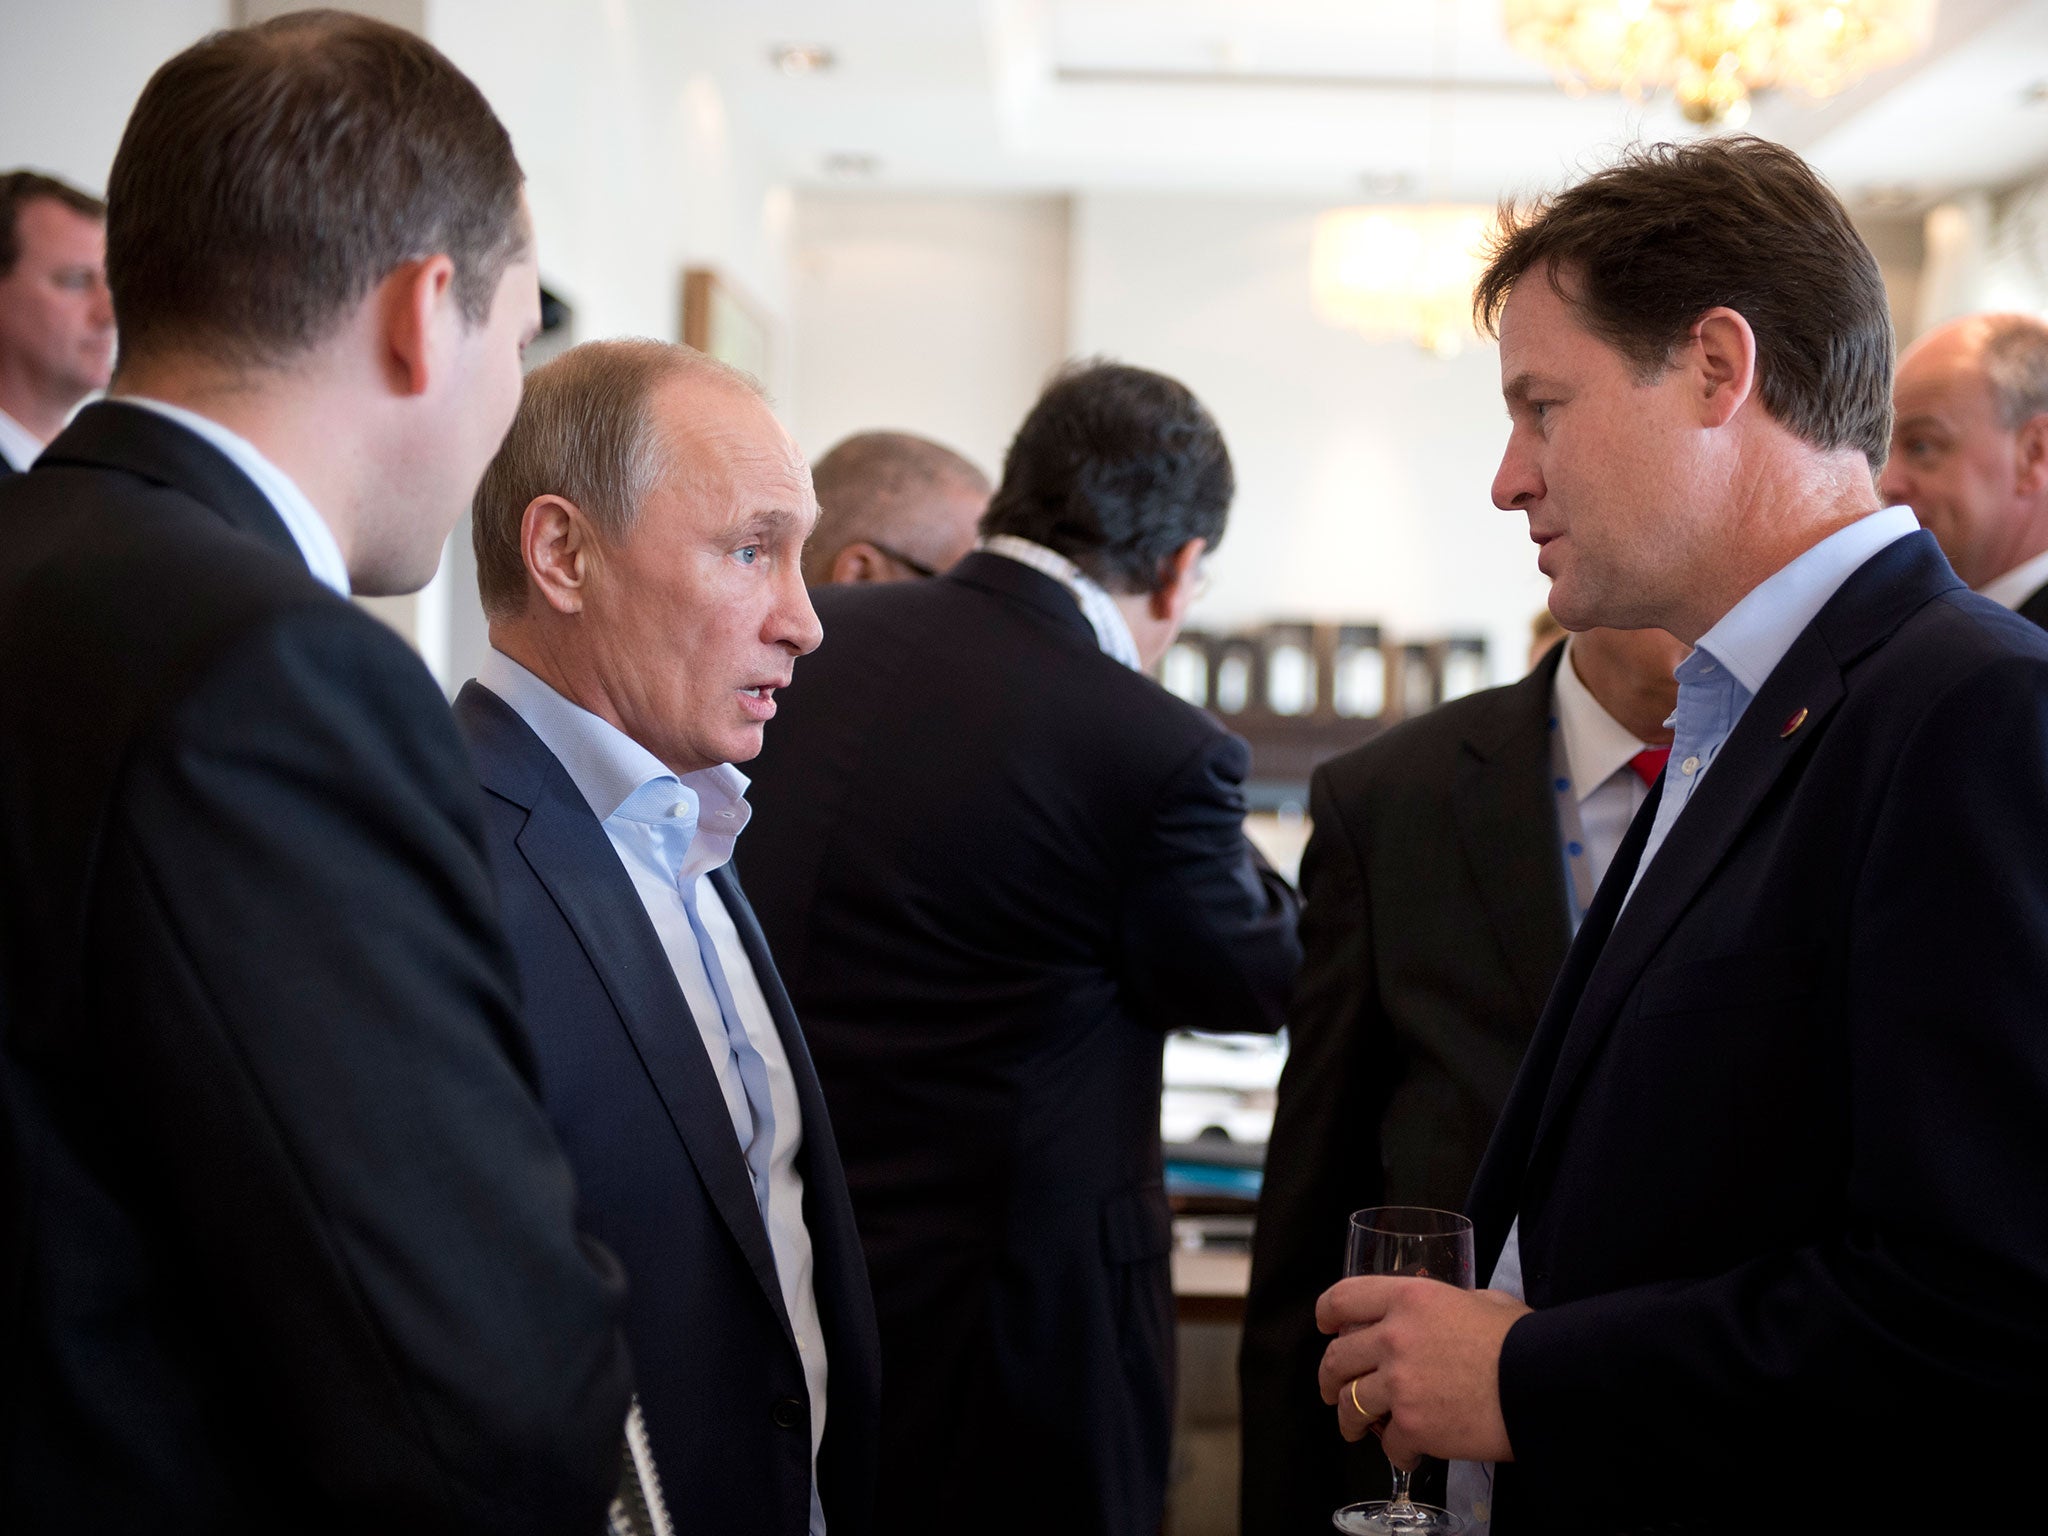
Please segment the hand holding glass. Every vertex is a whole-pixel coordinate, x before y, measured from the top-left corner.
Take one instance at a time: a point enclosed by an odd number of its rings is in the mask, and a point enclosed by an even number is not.
[[[1379,1275],[1437,1279],[1469,1291],[1475,1287],[1473,1229],[1468,1219],[1453,1213],[1414,1207],[1379,1207],[1357,1211],[1350,1219],[1344,1276]],[[1446,1511],[1414,1502],[1409,1493],[1410,1472],[1396,1468],[1390,1500],[1347,1505],[1332,1516],[1336,1528],[1353,1536],[1460,1536],[1464,1523]]]

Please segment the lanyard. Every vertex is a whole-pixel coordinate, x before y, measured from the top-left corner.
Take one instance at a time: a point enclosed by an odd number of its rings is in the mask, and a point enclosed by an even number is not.
[[[1595,888],[1579,807],[1559,719],[1553,714],[1549,721],[1553,789],[1557,803],[1557,823],[1566,863],[1571,932],[1575,935],[1590,905]]]

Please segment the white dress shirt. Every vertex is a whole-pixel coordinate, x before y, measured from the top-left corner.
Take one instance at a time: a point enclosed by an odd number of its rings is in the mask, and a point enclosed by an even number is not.
[[[0,410],[0,457],[4,457],[15,471],[24,472],[30,468],[45,446],[44,442],[4,410]]]
[[[1883,548],[1919,527],[1909,507],[1899,506],[1872,513],[1816,544],[1754,588],[1709,630],[1677,670],[1679,704],[1670,721],[1675,733],[1657,814],[1627,894],[1629,900],[1750,702],[1799,636],[1846,581]],[[1490,1528],[1491,1466],[1462,1462],[1452,1464],[1453,1509],[1469,1518],[1468,1536],[1486,1536]],[[1524,1297],[1518,1218],[1512,1225],[1487,1287]]]
[[[728,763],[680,776],[622,731],[567,699],[506,655],[492,648],[480,665],[478,681],[514,709],[556,757],[603,826],[660,940],[723,1094],[736,1139],[744,1149],[753,1136],[753,1116],[720,1004],[686,904],[694,904],[748,1039],[766,1067],[773,1125],[765,1183],[756,1187],[785,1305],[801,1358],[811,1407],[812,1465],[811,1536],[824,1536],[825,1524],[817,1489],[816,1460],[826,1421],[827,1357],[813,1283],[813,1249],[803,1215],[804,1185],[796,1164],[804,1132],[788,1054],[744,946],[709,874],[728,862],[750,815],[746,777]],[[686,1491],[672,1490],[681,1515],[687,1518]]]
[[[1571,786],[1594,887],[1602,880],[1632,820],[1648,796],[1649,787],[1630,765],[1633,758],[1651,745],[1636,738],[1601,705],[1576,672],[1573,656],[1574,639],[1567,639],[1554,684],[1552,709],[1565,745]]]
[[[292,479],[262,454],[252,443],[217,422],[185,408],[146,397],[120,395],[118,402],[152,411],[192,431],[228,457],[261,491],[281,519],[314,577],[343,597],[350,596],[350,581],[343,555],[329,525]]]
[[[1980,593],[2010,610],[2015,610],[2043,587],[2048,587],[2048,551],[2044,551],[1979,588]]]

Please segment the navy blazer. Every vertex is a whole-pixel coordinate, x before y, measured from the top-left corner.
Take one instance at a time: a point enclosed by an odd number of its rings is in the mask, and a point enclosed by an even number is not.
[[[315,581],[271,503],[227,457],[187,428],[132,404],[90,404],[28,471],[0,484],[0,931],[0,1531],[89,1533],[464,1532],[535,1536],[599,1528],[619,1480],[620,1432],[630,1395],[617,1265],[575,1231],[572,1176],[542,1112],[484,849],[480,795],[442,697],[416,655],[390,629]]]
[[[2007,1518],[2026,1491],[2012,1476],[2048,1426],[2048,884],[2048,635],[1960,586],[1927,533],[1886,547],[1845,582],[1765,681],[1624,909],[1657,799],[1639,814],[1572,948],[1472,1191],[1481,1275],[1489,1275],[1516,1216],[1530,1314],[1507,1335],[1498,1380],[1515,1459],[1496,1485],[1496,1536],[1653,1528],[1866,1529],[1903,1498],[1945,1499],[1941,1474],[1968,1471],[1972,1497]],[[1899,1483],[1902,1460],[1931,1474]]]
[[[611,842],[567,772],[512,708],[474,681],[462,689],[454,708],[486,792],[486,829],[540,1070],[542,1097],[578,1179],[584,1224],[622,1259],[629,1281],[626,1333],[655,1460],[678,1525],[733,1536],[804,1536],[809,1524],[811,1434],[807,1389],[766,1232],[723,1094],[660,940]],[[813,1283],[829,1353],[827,1420],[817,1469],[822,1506],[833,1536],[862,1536],[870,1528],[879,1394],[879,1349],[870,1292],[837,1147],[805,1041],[750,906],[729,866],[710,876],[740,935],[789,1057],[805,1129],[798,1161],[814,1255]]]
[[[886,1375],[878,1517],[890,1533],[1157,1536],[1168,1470],[1174,1354],[1169,1232],[1159,1129],[1162,1054],[1168,1029],[1275,1030],[1299,955],[1293,892],[1256,861],[1242,835],[1247,747],[1208,716],[1103,653],[1071,594],[1041,571],[984,551],[929,582],[827,588],[812,594],[829,640],[800,666],[751,774],[761,825],[738,855],[803,1016],[837,1120],[876,1291]]]

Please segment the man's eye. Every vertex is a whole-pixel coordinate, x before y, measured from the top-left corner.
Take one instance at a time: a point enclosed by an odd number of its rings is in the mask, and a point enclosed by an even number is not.
[[[757,563],[763,554],[759,545],[747,545],[734,551],[733,556],[738,562],[744,565],[751,566]]]

